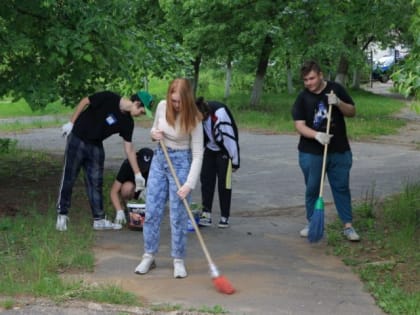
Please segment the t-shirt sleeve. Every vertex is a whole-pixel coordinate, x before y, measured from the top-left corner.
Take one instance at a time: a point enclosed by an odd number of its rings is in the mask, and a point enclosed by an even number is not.
[[[120,133],[119,134],[124,140],[128,142],[132,142],[132,139],[134,127],[134,121],[132,117],[128,115],[122,124]]]
[[[103,91],[91,95],[87,98],[89,98],[90,106],[94,107],[98,107],[101,103],[102,104],[108,100],[114,98],[119,100],[120,98],[120,96],[112,92],[108,91]]]
[[[296,99],[291,111],[293,120],[296,121],[302,120],[306,120],[306,115],[305,115],[303,99],[303,95],[301,92]]]
[[[128,160],[126,158],[122,164],[116,177],[116,180],[120,182],[121,183],[123,183],[127,181],[131,181],[134,182],[134,175],[131,167]]]
[[[355,104],[353,100],[344,87],[337,83],[335,83],[334,86],[334,90],[336,94],[342,101],[346,103],[351,104],[354,106]]]

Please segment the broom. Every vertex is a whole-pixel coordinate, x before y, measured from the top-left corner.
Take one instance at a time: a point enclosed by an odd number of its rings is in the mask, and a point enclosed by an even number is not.
[[[324,206],[323,193],[325,173],[327,153],[328,149],[328,144],[325,144],[324,147],[323,157],[321,178],[320,185],[320,190],[318,199],[316,200],[314,212],[310,220],[308,235],[308,240],[312,243],[317,242],[323,237],[324,229]],[[327,121],[326,133],[329,134],[331,119],[331,114],[333,105],[329,105]]]
[[[214,285],[219,292],[226,294],[234,294],[235,290],[227,278],[220,274],[210,255],[208,250],[205,244],[202,236],[196,223],[195,219],[188,203],[184,197],[183,202],[198,239],[204,253],[209,265],[210,272],[212,279]],[[170,169],[170,171],[176,183],[178,189],[182,188],[172,163],[168,154],[166,146],[162,140],[160,140],[160,144],[164,153],[166,159]]]

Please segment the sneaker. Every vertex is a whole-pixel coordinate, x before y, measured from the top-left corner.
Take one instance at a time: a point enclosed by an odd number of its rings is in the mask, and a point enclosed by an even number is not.
[[[221,217],[220,222],[219,220],[218,227],[221,228],[228,228],[229,226],[228,218],[224,217]]]
[[[212,213],[203,211],[199,219],[199,226],[210,226],[212,225],[211,214]]]
[[[106,219],[100,219],[98,220],[94,220],[93,227],[94,230],[117,230],[122,229],[122,225],[121,224],[113,223],[110,221]]]
[[[300,236],[303,237],[308,237],[309,231],[309,225],[306,225],[300,232]]]
[[[353,227],[348,227],[343,230],[343,234],[346,236],[348,240],[353,241],[358,241],[360,240],[360,236],[357,233]]]
[[[146,274],[151,269],[155,268],[156,266],[154,256],[151,254],[149,254],[145,253],[142,258],[142,260],[139,265],[135,268],[135,273],[138,274]]]
[[[174,267],[174,278],[183,278],[187,277],[187,272],[185,268],[184,261],[183,259],[174,259],[173,263]]]
[[[67,229],[67,225],[68,217],[69,216],[65,215],[58,214],[57,219],[56,225],[56,229],[59,231],[66,231]]]

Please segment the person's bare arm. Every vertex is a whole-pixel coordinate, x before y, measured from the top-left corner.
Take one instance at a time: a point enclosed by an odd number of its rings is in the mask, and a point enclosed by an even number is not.
[[[123,184],[116,180],[115,180],[112,185],[111,187],[110,194],[111,201],[115,210],[116,211],[124,209],[122,208],[119,196],[119,193]]]
[[[307,126],[305,121],[303,120],[299,120],[295,121],[295,128],[298,132],[301,135],[307,138],[310,138],[315,139],[315,138],[317,131],[314,130]]]
[[[140,173],[140,169],[138,165],[138,164],[134,147],[132,143],[133,142],[130,142],[124,141],[124,150],[126,154],[128,160],[132,169],[134,174]]]
[[[356,113],[356,108],[352,104],[346,103],[341,100],[339,100],[339,102],[335,105],[342,113],[345,117],[354,117]]]
[[[74,112],[70,120],[71,123],[72,121],[73,125],[81,113],[82,112],[84,111],[86,107],[90,104],[89,98],[88,97],[84,97],[79,103],[76,107]]]

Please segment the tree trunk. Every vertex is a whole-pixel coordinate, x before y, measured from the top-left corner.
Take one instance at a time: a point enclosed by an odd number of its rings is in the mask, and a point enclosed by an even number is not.
[[[149,89],[149,81],[146,75],[145,77],[144,75],[143,80],[143,89],[146,91],[150,90]]]
[[[345,84],[348,73],[349,64],[347,58],[346,58],[343,56],[341,56],[335,80],[337,82],[344,86]]]
[[[290,94],[294,93],[293,80],[293,75],[292,73],[290,61],[289,54],[287,54],[286,61],[287,80],[287,85],[288,93]]]
[[[353,74],[353,78],[352,87],[353,88],[359,89],[360,87],[360,71],[359,69],[355,69]]]
[[[265,38],[261,52],[255,79],[251,95],[250,106],[254,107],[258,106],[261,98],[264,82],[264,78],[267,70],[269,59],[273,46],[272,38],[268,34]]]
[[[231,59],[229,56],[226,65],[226,77],[225,88],[224,101],[225,101],[229,98],[230,94],[230,89],[232,74],[232,64]]]
[[[201,53],[200,55],[196,56],[193,62],[194,73],[193,84],[193,90],[194,96],[196,96],[197,88],[198,90],[199,76],[201,60]]]

